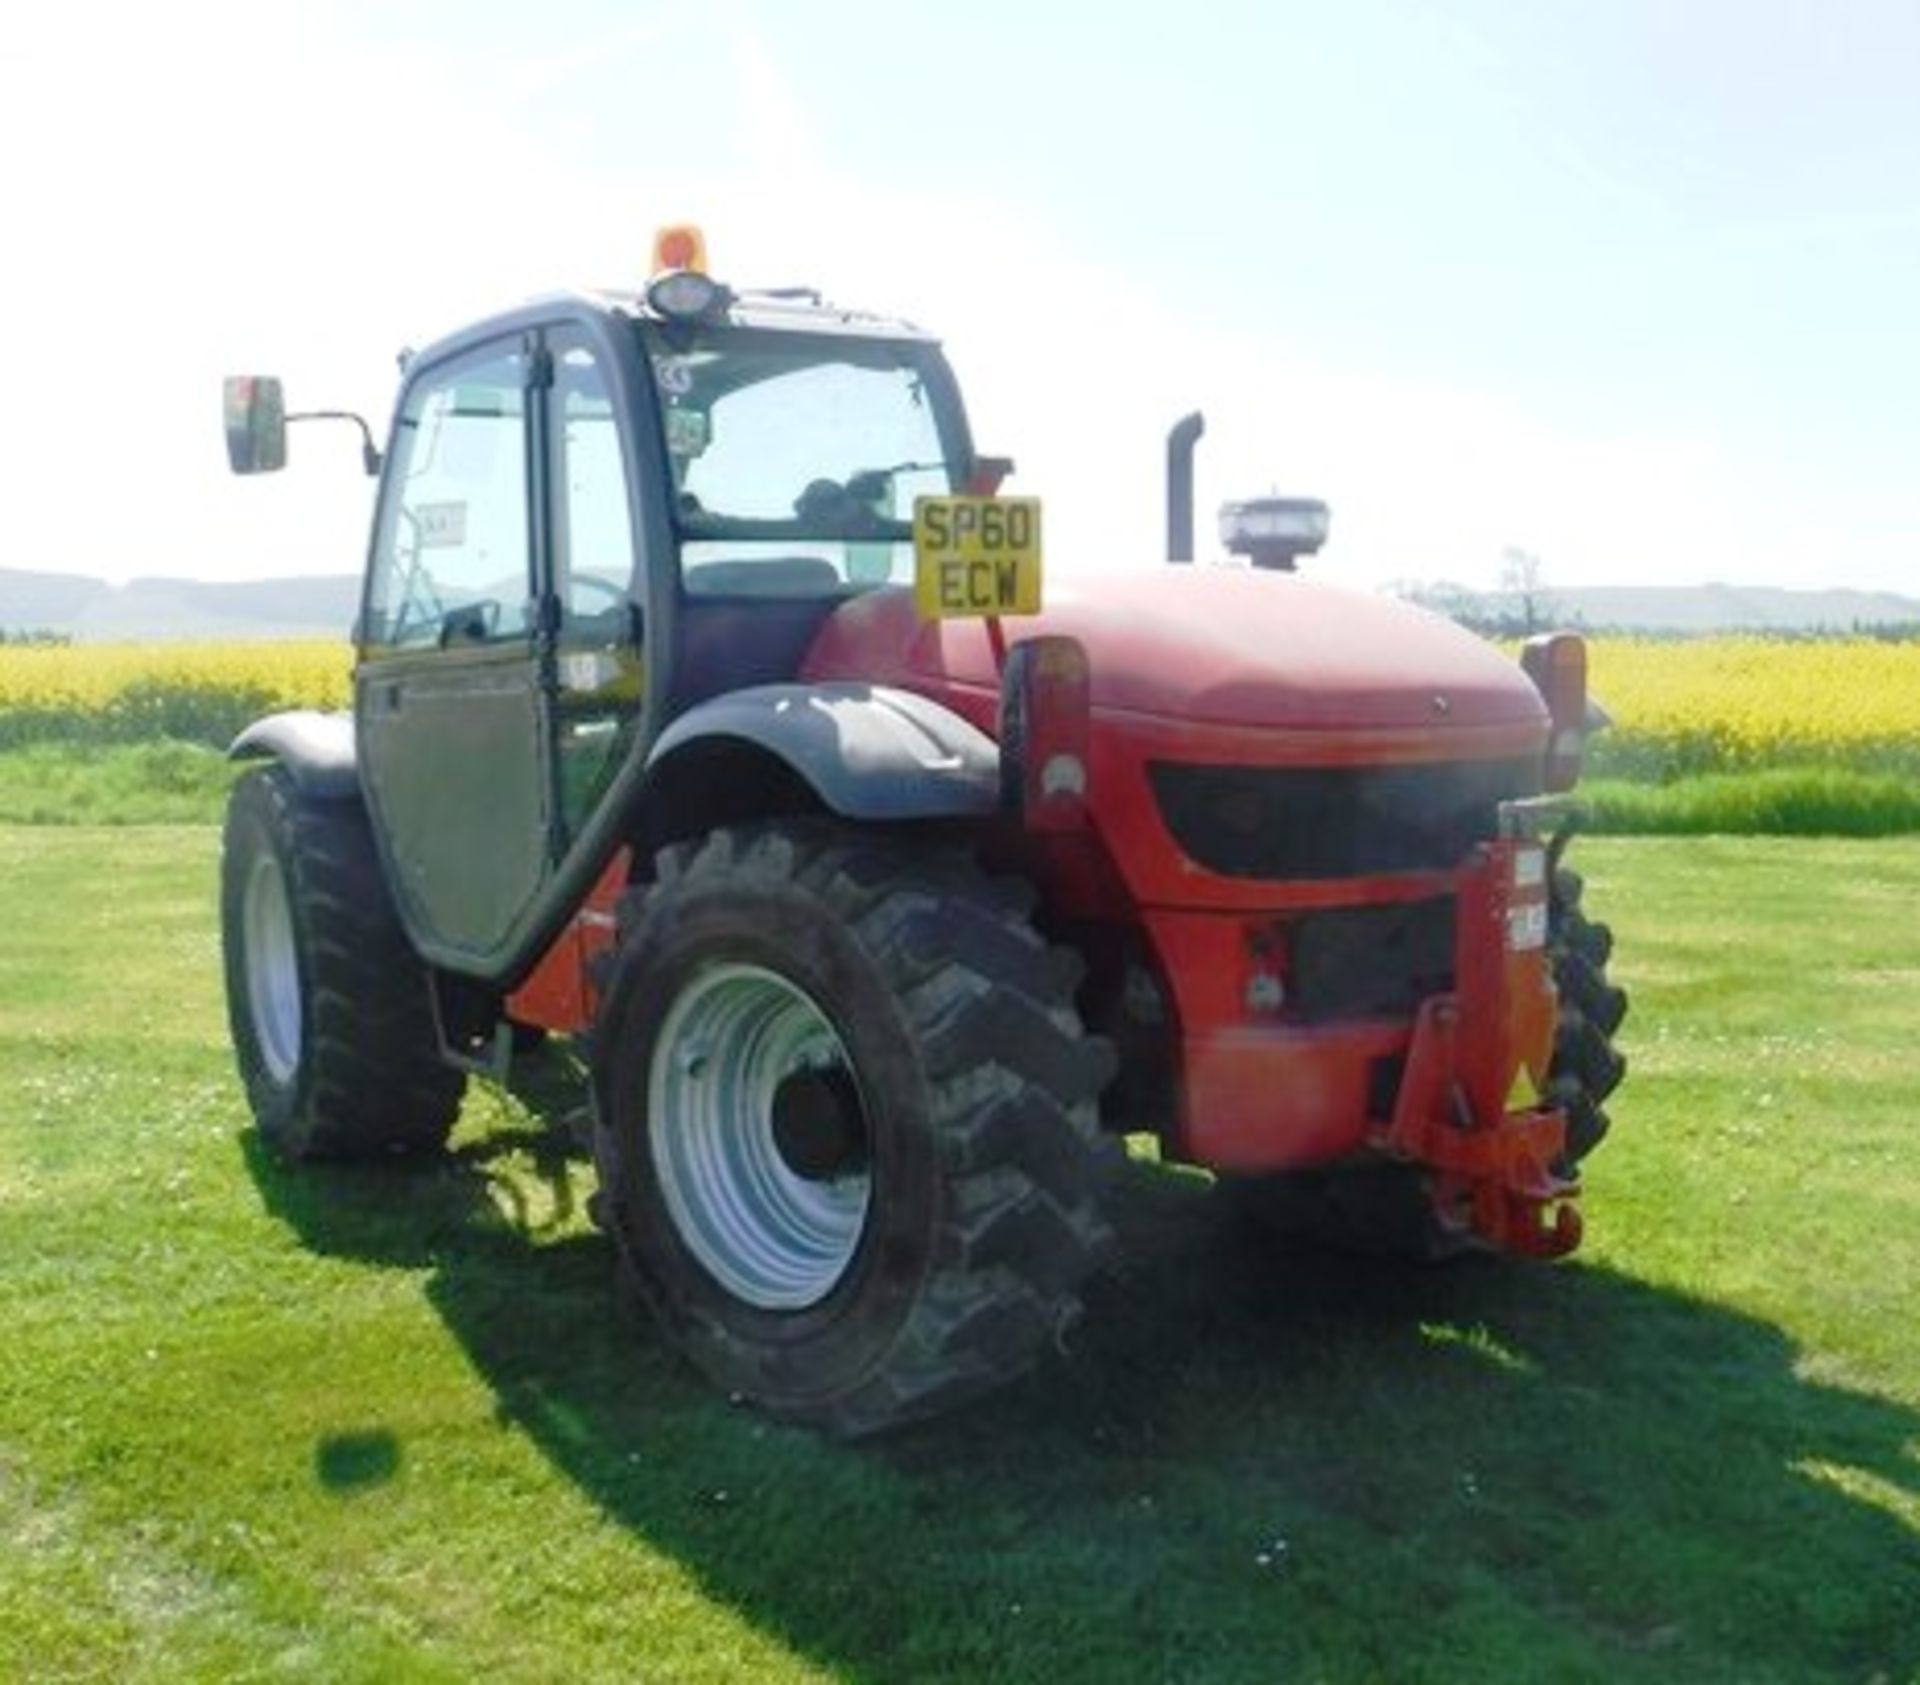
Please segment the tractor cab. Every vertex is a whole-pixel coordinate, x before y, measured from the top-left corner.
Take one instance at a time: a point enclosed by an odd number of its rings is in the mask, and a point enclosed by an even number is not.
[[[978,477],[959,390],[934,340],[904,322],[833,308],[809,292],[736,293],[706,274],[704,240],[684,226],[657,237],[654,278],[642,291],[557,295],[480,323],[409,356],[390,434],[358,628],[352,753],[409,934],[431,962],[466,975],[507,979],[527,968],[614,853],[660,733],[704,701],[794,679],[823,622],[850,596],[912,579],[915,505],[958,492]],[[286,423],[325,417],[287,414],[277,381],[245,377],[227,383],[228,451],[239,472],[271,471],[286,462]]]

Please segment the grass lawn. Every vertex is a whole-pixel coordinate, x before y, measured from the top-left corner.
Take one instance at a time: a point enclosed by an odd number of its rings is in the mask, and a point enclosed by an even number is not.
[[[119,744],[40,743],[0,750],[0,824],[66,825],[219,824],[223,816],[228,793],[238,769],[218,751],[203,744],[157,741]]]
[[[1125,1272],[1103,1286],[1074,1360],[959,1418],[854,1449],[767,1424],[706,1391],[614,1293],[608,1247],[584,1221],[588,1172],[513,1102],[477,1093],[445,1164],[416,1172],[286,1172],[253,1150],[226,1049],[213,914],[213,830],[0,828],[0,1680],[1212,1680],[1916,1681],[1920,1661],[1920,841],[1590,840],[1578,845],[1594,908],[1616,924],[1633,1070],[1589,1179],[1587,1249],[1565,1267],[1475,1264],[1429,1273],[1259,1250],[1198,1178],[1135,1165],[1115,1195]]]

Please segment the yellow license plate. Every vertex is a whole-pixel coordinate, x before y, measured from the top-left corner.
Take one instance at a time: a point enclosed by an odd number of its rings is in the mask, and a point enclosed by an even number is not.
[[[1042,607],[1041,500],[1032,497],[923,496],[915,499],[914,526],[917,608],[926,619],[1037,614]]]

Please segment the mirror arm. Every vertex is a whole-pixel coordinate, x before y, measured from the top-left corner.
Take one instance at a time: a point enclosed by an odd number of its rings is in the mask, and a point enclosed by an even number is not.
[[[356,412],[337,410],[320,410],[306,412],[290,413],[285,418],[287,423],[310,420],[346,421],[357,426],[362,436],[362,457],[364,470],[370,476],[378,476],[382,463],[382,455],[375,443],[369,426],[365,419]]]

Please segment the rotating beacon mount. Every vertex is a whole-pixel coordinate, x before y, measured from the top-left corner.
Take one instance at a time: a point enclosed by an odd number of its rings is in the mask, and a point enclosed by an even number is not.
[[[1270,496],[1222,504],[1218,515],[1221,541],[1231,554],[1244,557],[1256,568],[1295,571],[1299,558],[1317,553],[1327,539],[1331,515],[1326,503],[1317,499]]]

